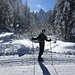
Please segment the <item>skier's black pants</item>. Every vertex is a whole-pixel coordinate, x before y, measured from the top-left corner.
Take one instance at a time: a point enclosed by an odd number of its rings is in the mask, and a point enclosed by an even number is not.
[[[39,57],[40,59],[44,51],[44,42],[40,42],[42,43],[39,43],[40,49],[38,58]]]

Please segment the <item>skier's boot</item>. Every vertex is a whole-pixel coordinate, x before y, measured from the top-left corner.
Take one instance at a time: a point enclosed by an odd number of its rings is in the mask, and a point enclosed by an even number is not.
[[[38,57],[38,61],[43,61],[43,58],[42,57]]]

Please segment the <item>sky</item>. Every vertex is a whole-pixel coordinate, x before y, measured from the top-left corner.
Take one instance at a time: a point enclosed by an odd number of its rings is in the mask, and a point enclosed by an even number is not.
[[[33,11],[39,11],[41,8],[45,10],[46,11],[47,11],[54,8],[54,6],[56,2],[56,0],[27,0],[28,2],[28,6],[30,7],[31,11],[35,10]],[[24,4],[26,0],[22,0],[23,2]]]

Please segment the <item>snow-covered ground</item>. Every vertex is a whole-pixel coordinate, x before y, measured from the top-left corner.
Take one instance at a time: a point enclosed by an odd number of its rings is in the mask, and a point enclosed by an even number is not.
[[[75,75],[75,43],[70,42],[66,42],[58,40],[57,41],[55,44],[54,41],[48,42],[46,40],[45,47],[45,52],[44,52],[42,57],[44,58],[44,62],[38,62],[37,59],[39,51],[39,44],[31,41],[32,40],[26,39],[21,39],[21,40],[16,38],[13,33],[2,33],[4,34],[0,34],[0,75],[38,75],[36,74],[43,75]],[[53,52],[52,55],[52,62],[51,59],[51,51]],[[33,56],[33,49],[34,51],[34,59]],[[53,62],[53,66],[52,64]]]

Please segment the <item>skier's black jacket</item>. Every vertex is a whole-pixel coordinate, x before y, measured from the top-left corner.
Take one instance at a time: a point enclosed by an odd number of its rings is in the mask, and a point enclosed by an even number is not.
[[[32,40],[38,40],[40,44],[41,43],[44,43],[45,39],[47,41],[51,41],[51,39],[48,40],[45,34],[42,33],[41,32],[37,38],[33,38],[32,36]]]

